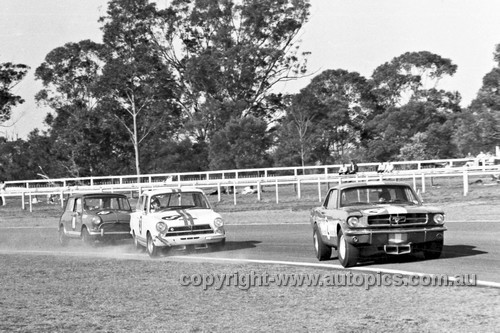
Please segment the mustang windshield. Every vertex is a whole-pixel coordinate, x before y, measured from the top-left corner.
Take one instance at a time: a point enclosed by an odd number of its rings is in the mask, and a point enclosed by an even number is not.
[[[159,202],[159,208],[155,208],[155,210],[182,209],[209,209],[210,207],[205,197],[202,193],[198,192],[179,192],[177,193],[168,193],[157,195],[151,198],[151,202]]]
[[[400,186],[396,185],[392,186],[388,185],[383,185],[379,186],[370,186],[346,189],[342,191],[340,205],[341,207],[357,205],[390,204],[419,204],[419,200],[412,189],[407,186]]]

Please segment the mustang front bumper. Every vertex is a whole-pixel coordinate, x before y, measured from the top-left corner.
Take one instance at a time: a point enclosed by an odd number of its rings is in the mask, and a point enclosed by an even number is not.
[[[345,239],[352,245],[362,247],[370,246],[379,248],[383,248],[384,252],[391,254],[400,254],[411,253],[412,249],[412,245],[422,244],[427,242],[438,241],[443,239],[446,228],[441,226],[436,227],[416,228],[407,229],[395,228],[375,230],[371,229],[349,230],[345,231],[344,234]]]

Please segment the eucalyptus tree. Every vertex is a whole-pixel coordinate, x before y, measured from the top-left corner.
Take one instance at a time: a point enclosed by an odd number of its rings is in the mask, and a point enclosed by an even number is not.
[[[170,136],[178,129],[180,119],[177,105],[173,103],[173,92],[174,82],[168,65],[162,62],[151,40],[151,33],[155,28],[156,6],[145,0],[134,1],[122,0],[111,0],[108,5],[107,15],[99,20],[103,23],[103,43],[108,51],[104,68],[98,82],[104,102],[105,108],[126,130],[134,149],[136,174],[140,175],[141,170],[140,147],[150,135],[155,135],[158,141]]]
[[[99,167],[100,161],[112,155],[113,144],[106,140],[107,132],[106,121],[99,107],[101,102],[98,92],[98,79],[103,69],[106,50],[103,45],[89,40],[84,40],[77,43],[70,42],[49,52],[44,61],[35,71],[35,78],[42,81],[43,89],[37,93],[36,98],[38,102],[51,108],[53,112],[49,113],[45,120],[49,128],[48,135],[52,137],[53,147],[52,153],[55,161],[62,164],[68,175],[75,177],[109,172],[109,168],[103,169]]]
[[[188,133],[193,140],[199,142],[209,142],[214,134],[222,130],[229,131],[228,124],[238,120],[241,126],[244,117],[253,116],[269,124],[275,115],[280,97],[271,91],[278,83],[288,80],[292,80],[304,74],[306,69],[306,53],[300,51],[298,35],[309,14],[309,4],[307,0],[244,0],[240,1],[226,0],[175,0],[166,8],[158,12],[158,23],[153,33],[157,49],[161,52],[164,62],[172,68],[176,79],[177,91],[176,101],[181,108]],[[217,155],[224,155],[225,151],[218,150],[219,145],[212,145],[210,152],[211,158],[219,159]],[[256,148],[265,144],[261,141],[268,138],[253,138]]]
[[[28,65],[20,64],[15,64],[10,62],[0,63],[0,125],[10,119],[12,108],[19,104],[21,104],[25,101],[22,97],[17,95],[12,92],[13,88],[25,77],[29,69]]]

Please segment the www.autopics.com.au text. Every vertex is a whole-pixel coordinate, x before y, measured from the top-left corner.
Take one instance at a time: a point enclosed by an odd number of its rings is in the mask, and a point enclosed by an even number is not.
[[[438,287],[445,286],[473,286],[477,285],[477,276],[474,274],[464,274],[451,276],[442,274],[428,275],[411,275],[395,273],[389,274],[390,273],[379,272],[372,274],[354,274],[351,272],[340,274],[336,273],[318,274],[270,274],[266,272],[258,273],[252,271],[249,273],[243,273],[237,272],[225,274],[181,274],[179,283],[183,286],[189,286],[200,287],[204,290],[211,288],[218,290],[224,287],[236,287],[243,290],[247,290],[253,287],[265,287],[273,285],[280,287],[363,287],[368,291],[371,287],[430,286]]]

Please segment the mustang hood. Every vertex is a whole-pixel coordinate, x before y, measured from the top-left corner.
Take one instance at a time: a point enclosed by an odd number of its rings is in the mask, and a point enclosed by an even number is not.
[[[361,213],[364,215],[395,215],[412,214],[443,213],[442,209],[436,207],[416,205],[399,205],[385,204],[381,204],[376,206],[356,207],[350,207],[346,208],[346,212],[354,212],[356,211]]]
[[[221,216],[208,209],[182,209],[180,210],[176,210],[162,211],[153,213],[156,218],[160,219],[165,222],[169,226],[185,226],[205,224],[212,224],[215,219],[216,218]]]

